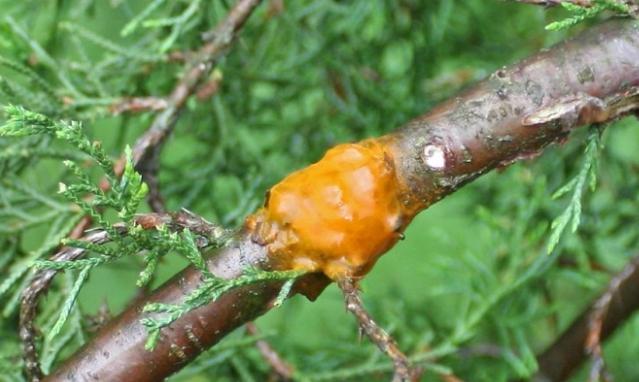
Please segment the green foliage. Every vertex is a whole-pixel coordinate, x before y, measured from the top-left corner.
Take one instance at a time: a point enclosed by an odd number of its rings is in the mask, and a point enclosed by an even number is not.
[[[570,224],[570,232],[575,233],[581,221],[582,206],[581,202],[584,190],[588,184],[591,191],[595,192],[596,182],[597,157],[601,145],[599,139],[600,132],[594,129],[588,139],[588,143],[586,147],[582,167],[577,175],[553,194],[552,198],[557,199],[572,191],[572,195],[568,205],[564,211],[556,218],[552,221],[551,228],[547,250],[549,254],[555,249],[566,227]]]
[[[80,289],[87,278],[91,269],[91,266],[84,266],[78,275],[69,294],[62,307],[62,309],[54,325],[47,334],[47,339],[52,339],[59,335],[65,323],[68,319],[80,291]]]
[[[49,371],[91,337],[89,318],[105,302],[116,315],[136,293],[136,286],[155,287],[187,264],[202,267],[197,235],[191,231],[142,230],[134,224],[135,213],[145,211],[144,186],[129,160],[125,178],[112,180],[108,192],[96,186],[112,169],[111,158],[119,157],[149,126],[154,113],[111,115],[109,107],[124,97],[166,96],[185,67],[170,54],[193,52],[227,10],[232,1],[17,1],[0,0],[0,104],[16,105],[0,122],[24,137],[0,139],[0,305],[0,379],[20,381],[20,351],[17,330],[17,305],[33,265],[63,270],[41,304],[38,325],[46,335],[40,345],[44,370]],[[566,10],[551,10],[509,2],[464,1],[325,0],[319,1],[286,1],[280,13],[275,1],[265,1],[251,18],[228,56],[215,69],[222,82],[216,97],[190,100],[161,156],[159,187],[170,211],[185,207],[224,225],[235,227],[261,203],[265,190],[284,175],[319,158],[329,145],[387,133],[474,81],[565,36],[567,31],[545,32],[543,26],[565,17]],[[639,236],[635,223],[638,200],[637,122],[627,118],[606,130],[602,149],[582,134],[538,160],[486,176],[416,218],[407,232],[407,239],[383,258],[362,284],[366,303],[381,323],[426,371],[426,381],[451,372],[468,381],[498,381],[529,377],[537,368],[532,355],[542,350],[570,322],[632,254]],[[341,296],[332,286],[313,304],[297,296],[257,322],[275,349],[296,368],[298,380],[386,380],[391,366],[367,340],[359,341],[355,321],[345,313]],[[238,331],[173,377],[174,381],[266,380],[271,372],[253,345],[261,336],[247,336]],[[99,245],[71,239],[65,244],[88,251],[78,261],[54,263],[47,260],[85,212],[95,214],[97,228],[112,230],[116,222],[125,222],[111,242]],[[637,380],[635,334],[639,323],[635,320],[604,350],[612,373],[619,380]],[[231,285],[211,278],[189,297],[189,305],[160,306],[147,323],[151,332]],[[596,194],[585,192],[597,159],[601,163]],[[276,275],[256,273],[242,276],[232,283],[248,283]],[[552,199],[552,192],[567,184],[566,201]],[[290,275],[282,275],[282,297],[288,294]],[[558,241],[550,255],[544,255],[554,235]],[[579,231],[568,234],[578,218]],[[577,18],[589,11],[574,11]]]
[[[125,148],[125,164],[123,173],[119,180],[114,172],[114,164],[97,142],[91,142],[84,134],[78,122],[54,121],[41,114],[35,113],[20,107],[9,106],[4,109],[8,119],[0,128],[0,136],[19,137],[46,134],[65,140],[92,159],[102,170],[110,187],[107,192],[94,184],[88,174],[75,162],[68,160],[63,162],[78,179],[76,184],[68,185],[61,183],[59,193],[69,201],[79,206],[84,213],[92,218],[96,224],[108,234],[108,240],[93,242],[86,240],[62,240],[64,245],[85,250],[96,255],[89,258],[60,261],[36,259],[34,264],[37,269],[80,270],[71,288],[54,325],[46,334],[49,340],[59,335],[73,308],[82,287],[92,269],[128,256],[146,252],[144,259],[146,265],[140,273],[137,283],[138,287],[143,287],[150,281],[160,259],[173,251],[183,256],[203,273],[203,283],[179,305],[149,304],[145,307],[145,312],[166,313],[166,318],[144,318],[143,323],[149,330],[148,350],[152,349],[157,341],[160,330],[190,311],[215,300],[225,293],[238,287],[266,281],[281,280],[285,283],[275,305],[279,306],[289,293],[293,282],[301,273],[296,271],[286,272],[272,272],[253,270],[232,280],[225,280],[215,277],[207,268],[193,233],[188,228],[178,232],[171,232],[163,225],[154,230],[146,230],[137,225],[134,218],[140,204],[148,193],[148,188],[134,168],[130,147]],[[124,233],[103,217],[104,208],[113,208],[127,229]],[[225,244],[230,238],[230,234],[212,238],[210,247]],[[87,195],[92,195],[91,199],[87,201]]]
[[[618,0],[593,0],[591,6],[581,6],[567,1],[561,3],[562,7],[574,15],[563,20],[550,23],[546,27],[547,30],[559,30],[571,27],[585,20],[594,18],[606,11],[609,11],[623,15],[630,15],[631,11],[630,7],[622,1]]]

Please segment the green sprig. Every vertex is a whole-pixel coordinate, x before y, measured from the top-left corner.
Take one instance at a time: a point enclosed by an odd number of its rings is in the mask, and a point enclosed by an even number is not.
[[[590,6],[582,6],[574,4],[570,2],[562,2],[560,5],[574,15],[563,20],[551,23],[546,26],[546,30],[560,30],[568,28],[586,20],[596,17],[605,11],[611,11],[618,14],[627,15],[632,14],[629,6],[618,0],[594,0]]]
[[[553,194],[552,198],[557,199],[570,192],[572,193],[569,203],[562,213],[551,222],[551,232],[547,246],[547,253],[550,254],[557,246],[566,228],[570,227],[570,232],[575,233],[580,224],[582,211],[582,198],[587,185],[593,192],[596,186],[596,177],[597,161],[601,147],[600,132],[594,128],[588,138],[588,142],[586,147],[582,166],[578,174]]]

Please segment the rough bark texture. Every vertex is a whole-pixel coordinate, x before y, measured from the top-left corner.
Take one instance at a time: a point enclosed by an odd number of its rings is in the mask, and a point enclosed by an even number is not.
[[[580,36],[510,67],[501,69],[482,82],[386,137],[392,146],[399,181],[404,184],[405,193],[402,197],[405,204],[423,209],[487,171],[539,153],[547,145],[565,138],[573,127],[594,122],[605,122],[637,108],[637,93],[634,87],[639,86],[639,23],[627,20],[614,20],[589,30]],[[150,352],[144,350],[146,334],[139,321],[144,315],[140,309],[148,302],[177,303],[198,284],[200,277],[197,271],[189,268],[168,282],[146,300],[129,309],[102,330],[95,338],[57,370],[47,381],[121,380],[150,381],[161,380],[182,367],[203,350],[213,345],[227,333],[268,310],[278,291],[278,282],[240,289],[185,316],[163,331],[161,340],[155,350]],[[241,235],[236,242],[208,261],[213,274],[226,278],[237,276],[249,265],[269,268],[268,252],[245,235]],[[327,280],[321,276],[308,275],[299,281],[296,290],[314,299],[326,286]]]
[[[612,100],[639,85],[639,26],[635,21],[614,20],[587,31],[576,38],[540,53],[515,65],[497,70],[487,79],[463,93],[441,104],[427,114],[414,120],[390,136],[396,143],[396,164],[400,179],[407,181],[410,188],[406,199],[417,198],[421,207],[426,207],[491,169],[506,166],[517,160],[538,155],[544,147],[567,137],[572,128],[580,125],[608,120],[612,117],[606,110],[606,99]],[[443,154],[443,163],[437,163],[439,153]]]

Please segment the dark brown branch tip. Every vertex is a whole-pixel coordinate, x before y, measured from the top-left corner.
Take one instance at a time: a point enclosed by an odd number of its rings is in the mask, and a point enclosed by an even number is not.
[[[605,320],[615,297],[619,294],[623,283],[630,278],[639,266],[639,261],[633,261],[628,264],[620,273],[612,278],[607,289],[594,303],[588,321],[588,332],[584,343],[585,352],[591,356],[592,364],[589,380],[593,382],[613,380],[606,369],[601,342],[602,342],[602,333]]]
[[[629,317],[639,309],[639,296],[636,292],[639,282],[639,256],[629,261],[622,271],[611,279],[605,291],[575,319],[565,332],[560,335],[538,358],[540,368],[538,373],[541,378],[554,381],[565,381],[579,367],[586,357],[590,356],[593,362],[590,374],[590,381],[606,380],[609,376],[606,371],[601,344],[608,337]]]

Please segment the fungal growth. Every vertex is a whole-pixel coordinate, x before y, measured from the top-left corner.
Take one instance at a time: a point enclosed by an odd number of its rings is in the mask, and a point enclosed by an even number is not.
[[[320,161],[290,175],[271,188],[264,207],[246,220],[246,227],[254,241],[266,246],[276,267],[284,269],[300,269],[315,272],[322,272],[331,279],[338,280],[344,277],[357,278],[367,273],[379,257],[400,239],[403,230],[414,215],[414,211],[407,211],[400,202],[401,187],[397,179],[391,152],[383,140],[379,139],[350,144],[343,144],[330,149]]]

